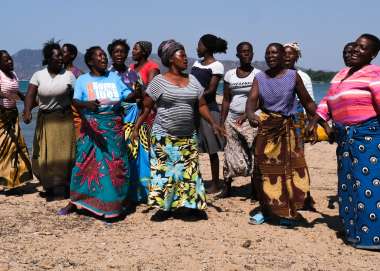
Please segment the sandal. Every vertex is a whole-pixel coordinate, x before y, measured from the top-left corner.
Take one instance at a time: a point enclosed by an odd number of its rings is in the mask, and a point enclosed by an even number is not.
[[[254,225],[258,225],[263,224],[266,220],[267,222],[268,218],[264,216],[262,212],[259,212],[254,215],[249,217],[249,219],[248,223]]]
[[[75,205],[71,203],[70,203],[65,207],[60,209],[57,213],[57,215],[62,216],[64,216],[68,215],[72,213],[77,209]]]

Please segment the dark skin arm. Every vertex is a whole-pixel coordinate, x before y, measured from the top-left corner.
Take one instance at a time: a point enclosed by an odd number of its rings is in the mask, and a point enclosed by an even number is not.
[[[315,102],[314,102],[309,94],[306,89],[300,76],[297,74],[296,80],[296,84],[295,86],[297,95],[302,105],[310,116],[313,117],[315,116],[316,106]]]
[[[160,74],[160,70],[158,69],[153,69],[149,72],[148,77],[148,83],[150,83],[155,76],[159,74]]]
[[[256,127],[259,123],[258,117],[254,114],[258,107],[259,95],[258,81],[255,79],[252,86],[247,102],[246,107],[247,116],[252,126]],[[305,88],[302,80],[299,75],[297,75],[296,82],[295,86],[297,95],[299,98],[301,103],[306,110],[308,114],[314,117],[315,116],[316,106],[314,102]]]
[[[31,84],[29,84],[27,92],[24,100],[24,104],[23,119],[24,123],[28,124],[32,120],[32,116],[31,112],[35,104],[36,99],[38,90],[38,86]]]
[[[203,118],[211,125],[215,134],[221,135],[225,136],[225,131],[218,125],[217,124],[213,118],[208,108],[206,100],[203,95],[199,100],[198,107],[199,112],[202,117]]]
[[[138,132],[141,126],[147,117],[154,106],[155,103],[152,98],[147,95],[146,95],[143,102],[143,110],[139,117],[138,118],[134,127],[134,129],[131,136],[131,141],[134,142],[138,137]],[[215,133],[223,135],[225,134],[224,130],[220,128],[212,117],[207,105],[206,101],[204,97],[201,97],[198,104],[198,109],[200,114],[205,120],[211,124],[213,128]]]
[[[24,101],[25,100],[25,96],[22,92],[18,91],[17,94],[22,101]]]
[[[12,100],[16,100],[21,99],[23,101],[25,97],[24,94],[19,91],[17,91],[17,94],[12,94],[8,95],[1,92],[1,86],[0,89],[0,98]]]
[[[335,140],[335,136],[334,129],[330,127],[328,123],[317,114],[315,114],[315,116],[310,120],[309,121],[307,128],[306,126],[306,131],[309,136],[312,135],[316,135],[317,124],[320,124],[324,129],[329,139],[329,143],[332,144]],[[315,139],[314,142],[311,143],[314,144],[316,143]]]
[[[206,88],[204,92],[204,96],[207,102],[208,101],[209,101],[213,99],[213,98],[216,94],[217,87],[219,82],[221,78],[221,75],[212,75],[209,85],[207,89]]]
[[[136,102],[136,101],[140,96],[141,95],[140,93],[132,92],[123,100],[128,103],[132,103]],[[107,98],[108,99],[103,99],[98,102],[101,104],[105,104],[103,105],[112,104],[116,103],[114,102],[113,102]]]
[[[3,98],[8,98],[6,96],[8,95],[3,94],[5,93],[0,92],[0,98],[5,99]],[[1,87],[0,89],[1,91]]]
[[[125,102],[136,102],[136,98],[137,99],[139,98],[141,94],[140,93],[132,92],[126,97]]]
[[[254,79],[251,89],[249,93],[246,105],[246,114],[249,122],[252,127],[257,127],[259,124],[259,119],[257,115],[254,113],[256,112],[258,108],[259,98],[259,90],[258,83],[256,79]]]
[[[298,98],[299,98],[301,103],[306,110],[310,120],[306,130],[308,135],[315,135],[316,133],[316,124],[319,123],[325,130],[329,137],[330,138],[332,139],[333,137],[332,129],[331,128],[326,121],[325,121],[316,114],[316,111],[317,107],[315,103],[312,99],[304,86],[303,82],[300,76],[297,73],[296,86],[296,90]]]
[[[149,72],[148,77],[148,85],[153,79],[153,78],[159,74],[160,74],[160,70],[158,69],[153,69]],[[145,95],[145,91],[143,89],[141,93],[142,97],[139,99],[142,100]],[[139,101],[138,101],[136,102],[141,102]]]
[[[152,98],[147,95],[145,95],[143,102],[143,108],[141,113],[136,122],[133,130],[131,136],[131,141],[134,142],[138,137],[138,132],[141,126],[144,122],[148,116],[153,107],[154,107],[155,103]]]
[[[112,104],[112,103],[109,99],[105,99],[100,101],[97,100],[93,101],[82,101],[75,99],[73,101],[74,108],[75,107],[79,110],[84,109],[88,109],[92,111],[96,111],[101,104]],[[132,92],[128,94],[124,101],[127,102],[135,102],[139,94],[133,91]]]
[[[230,106],[230,105],[232,98],[230,86],[228,82],[224,81],[223,99],[222,104],[221,110],[220,125],[223,126],[227,117]]]
[[[223,128],[226,119],[228,115],[229,107],[230,109],[230,104],[232,100],[232,94],[229,83],[225,81],[224,82],[223,99],[222,104],[220,122],[220,124]],[[246,114],[244,112],[236,121],[237,125],[241,125],[247,118]]]
[[[76,109],[77,108],[80,111],[84,109],[89,109],[91,111],[97,111],[99,106],[100,106],[100,102],[98,100],[92,101],[82,101],[75,99],[74,98],[72,103]]]

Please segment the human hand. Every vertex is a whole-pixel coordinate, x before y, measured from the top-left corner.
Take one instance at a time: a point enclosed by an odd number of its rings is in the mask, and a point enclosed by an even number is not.
[[[13,100],[16,101],[20,99],[19,95],[15,93],[7,93],[9,94],[4,94],[5,98],[9,100]]]
[[[30,123],[32,119],[32,115],[30,111],[23,111],[22,116],[23,120],[25,124],[29,124]]]
[[[74,93],[74,89],[71,84],[67,84],[67,90],[71,98],[73,98]]]
[[[132,131],[130,139],[133,145],[135,142],[137,142],[139,136],[139,132],[138,129],[134,128]]]
[[[95,101],[87,101],[85,105],[85,107],[91,111],[96,112],[98,109],[100,105],[100,102],[97,100],[93,100]]]
[[[216,134],[220,136],[224,136],[224,137],[226,136],[226,132],[224,128],[224,127],[221,126],[215,123],[211,125],[213,126],[212,127],[214,134]]]
[[[139,99],[143,99],[143,93],[142,86],[137,82],[135,82],[134,85],[134,92],[136,100]]]
[[[259,127],[261,123],[259,116],[258,117],[255,113],[252,119],[250,118],[248,118],[250,125],[255,128]]]
[[[243,114],[236,119],[236,124],[239,126],[243,124],[247,119],[247,118],[246,114]]]
[[[332,144],[335,142],[336,142],[337,134],[337,133],[334,127],[330,127],[329,125],[325,125],[327,126],[325,127],[324,128],[327,134],[329,139],[328,140],[329,143]]]
[[[305,134],[306,138],[310,138],[310,144],[313,145],[316,143],[317,143],[317,121],[313,119],[309,121],[307,126],[305,130]]]

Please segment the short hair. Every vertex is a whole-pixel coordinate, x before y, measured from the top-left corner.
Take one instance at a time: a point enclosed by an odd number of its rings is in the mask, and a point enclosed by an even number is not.
[[[44,43],[42,51],[43,57],[42,65],[44,66],[47,65],[53,54],[53,50],[61,50],[61,45],[60,47],[59,41],[54,41],[56,40],[52,39]]]
[[[67,47],[68,51],[72,54],[74,55],[74,60],[77,57],[78,51],[76,46],[70,43],[66,43],[64,44],[63,44],[62,48],[65,47]]]
[[[363,34],[358,38],[364,38],[370,40],[373,44],[373,51],[376,56],[380,49],[380,41],[378,37],[374,35],[366,33],[364,34]]]
[[[128,55],[130,48],[130,47],[127,43],[125,39],[114,39],[107,47],[108,54],[111,56],[113,51],[116,46],[120,45],[124,47],[125,49],[126,55]]]
[[[275,47],[281,51],[283,53],[285,52],[285,48],[284,47],[281,43],[276,42],[272,42],[274,43],[270,43],[267,47],[266,50],[270,47],[274,46]]]
[[[6,54],[9,55],[8,51],[4,50],[0,50],[0,64],[1,62],[1,57]]]
[[[3,54],[8,54],[9,55],[8,51],[4,50],[0,50],[0,56],[5,55]]]
[[[201,41],[208,50],[212,53],[226,53],[227,47],[227,41],[221,38],[211,34],[204,34],[200,39]]]
[[[343,49],[344,51],[347,47],[351,46],[355,46],[356,44],[356,42],[350,42],[346,44]]]
[[[93,46],[89,48],[88,48],[85,53],[84,58],[86,64],[89,69],[91,70],[91,65],[89,63],[94,54],[96,50],[100,50],[99,49],[103,51],[103,49],[99,46]]]
[[[251,43],[246,41],[242,41],[244,42],[240,42],[236,47],[236,52],[238,53],[241,48],[241,47],[245,46],[245,45],[250,47],[250,48],[253,53],[253,47]]]

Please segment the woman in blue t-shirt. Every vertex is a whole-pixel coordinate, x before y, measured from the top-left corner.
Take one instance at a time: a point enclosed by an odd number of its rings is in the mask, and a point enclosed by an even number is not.
[[[124,203],[127,196],[129,177],[128,159],[126,149],[126,145],[124,137],[121,101],[134,100],[134,95],[128,87],[124,84],[116,73],[107,71],[108,60],[104,51],[99,47],[95,46],[88,49],[85,55],[85,61],[91,72],[80,76],[76,81],[73,104],[82,114],[82,118],[80,133],[76,143],[76,156],[71,178],[70,193],[71,202],[68,206],[60,210],[59,214],[63,215],[73,211],[76,207],[85,209],[96,215],[108,218],[116,217],[122,214],[124,210]]]

